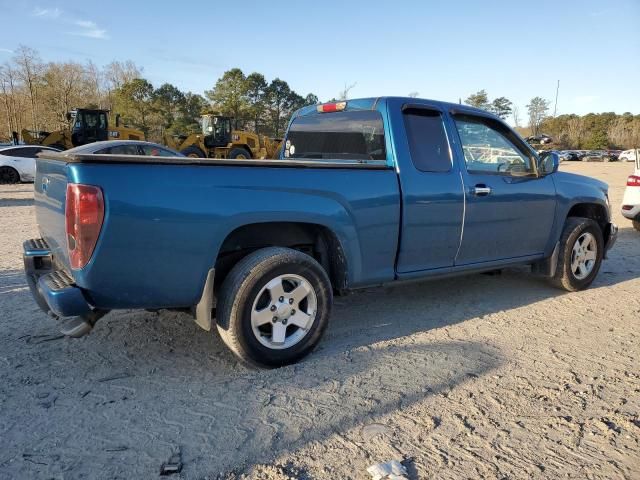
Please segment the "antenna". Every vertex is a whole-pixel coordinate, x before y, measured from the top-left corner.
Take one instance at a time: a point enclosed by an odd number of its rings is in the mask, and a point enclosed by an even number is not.
[[[559,91],[559,86],[560,82],[558,79],[557,84],[557,86],[555,100],[553,117],[555,117],[556,116],[557,108],[558,95]]]

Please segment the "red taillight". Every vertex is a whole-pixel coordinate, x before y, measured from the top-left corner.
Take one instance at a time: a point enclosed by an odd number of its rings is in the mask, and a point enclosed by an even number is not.
[[[627,186],[633,186],[640,187],[640,176],[632,175],[628,177],[627,182]]]
[[[317,106],[317,111],[320,113],[324,113],[342,111],[346,108],[347,102],[338,102],[334,103],[330,103],[322,104]]]
[[[89,261],[95,248],[104,218],[104,201],[101,188],[94,186],[71,183],[67,185],[65,210],[67,241],[70,264],[73,269],[83,268]]]

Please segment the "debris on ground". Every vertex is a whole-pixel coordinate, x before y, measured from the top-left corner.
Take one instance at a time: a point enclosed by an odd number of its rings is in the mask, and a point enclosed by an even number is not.
[[[367,472],[373,477],[373,480],[408,480],[408,472],[399,460],[392,460],[387,462],[375,464],[367,468]]]
[[[178,451],[171,456],[168,462],[162,464],[160,471],[160,475],[163,476],[170,475],[176,473],[180,473],[182,469],[182,464],[181,453],[182,452]]]

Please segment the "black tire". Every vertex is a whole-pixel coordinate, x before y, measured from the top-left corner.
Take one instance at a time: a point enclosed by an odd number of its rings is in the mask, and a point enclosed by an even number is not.
[[[179,152],[188,157],[195,158],[206,158],[206,156],[204,152],[198,147],[193,145],[190,146],[185,148]]]
[[[0,184],[14,184],[20,182],[20,177],[18,171],[11,167],[5,166],[0,167]]]
[[[632,220],[632,222],[634,229],[640,232],[640,220]]]
[[[250,152],[246,149],[241,147],[236,147],[238,148],[233,148],[229,153],[228,158],[231,159],[251,159],[252,157]]]
[[[550,280],[551,284],[558,288],[573,292],[585,289],[591,284],[597,275],[602,262],[604,251],[604,241],[602,231],[599,225],[593,220],[587,218],[577,217],[569,217],[565,222],[564,228],[559,243],[559,254],[555,274]],[[595,239],[596,243],[596,255],[595,262],[590,272],[586,277],[581,279],[577,277],[572,268],[573,248],[579,238],[586,232],[591,233]]]
[[[245,257],[237,263],[225,279],[219,292],[217,307],[217,328],[224,342],[239,359],[245,363],[254,366],[272,368],[294,363],[311,352],[318,343],[328,324],[333,298],[331,284],[325,271],[315,259],[301,252],[287,248],[271,247],[258,250]],[[312,287],[316,302],[315,315],[309,328],[298,331],[299,327],[280,321],[285,327],[287,337],[297,334],[304,336],[290,347],[272,348],[265,346],[254,331],[252,324],[252,312],[254,304],[264,299],[266,284],[282,275],[293,275],[302,277]],[[267,331],[274,326],[262,325]],[[303,300],[299,306],[300,310],[304,309]],[[265,342],[269,342],[267,334],[263,338]],[[286,298],[280,305],[287,305]]]

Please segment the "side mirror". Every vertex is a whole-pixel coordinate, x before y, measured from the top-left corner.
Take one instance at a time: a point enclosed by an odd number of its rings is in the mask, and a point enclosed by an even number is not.
[[[546,175],[554,173],[558,170],[560,161],[557,152],[546,152],[542,152],[539,156],[538,163],[538,172],[542,175]]]

